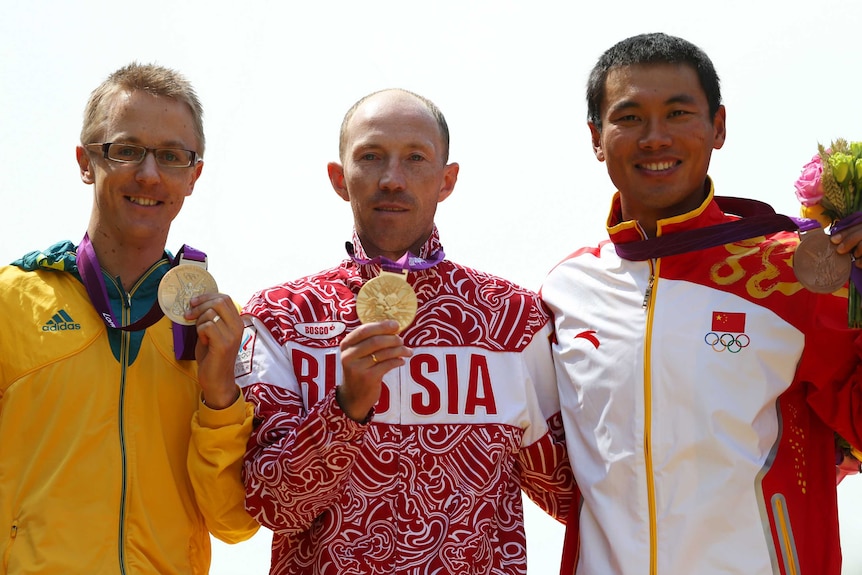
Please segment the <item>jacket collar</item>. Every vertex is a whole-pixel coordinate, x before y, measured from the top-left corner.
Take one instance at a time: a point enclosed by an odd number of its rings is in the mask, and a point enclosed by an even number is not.
[[[442,249],[438,230],[435,224],[429,237],[422,245],[417,256],[424,259],[429,259],[437,252]],[[362,245],[356,230],[354,227],[352,235],[352,243],[354,251],[354,257],[360,259],[371,259]],[[379,275],[380,267],[376,264],[367,264],[363,265],[357,265],[363,278],[368,279]]]
[[[711,178],[707,177],[708,193],[700,206],[692,211],[668,218],[662,219],[657,222],[657,236],[660,236],[721,223],[730,219],[714,201],[714,185]],[[647,237],[636,220],[622,220],[620,192],[616,192],[612,200],[611,210],[606,225],[610,240],[617,244],[643,240]]]

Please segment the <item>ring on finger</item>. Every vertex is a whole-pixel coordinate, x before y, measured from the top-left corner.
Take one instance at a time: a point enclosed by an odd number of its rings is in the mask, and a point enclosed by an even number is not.
[[[221,319],[221,318],[217,313],[213,319],[212,318],[212,323],[214,324],[218,323]]]
[[[374,363],[375,364],[377,364],[379,361],[377,357],[373,353],[369,355]]]

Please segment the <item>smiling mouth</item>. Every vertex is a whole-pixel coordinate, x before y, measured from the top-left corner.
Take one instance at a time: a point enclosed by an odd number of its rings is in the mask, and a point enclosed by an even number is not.
[[[679,163],[675,161],[665,161],[663,162],[657,162],[638,164],[638,167],[647,171],[656,172],[665,171],[670,169]]]
[[[160,203],[159,201],[151,199],[146,198],[126,196],[127,200],[134,204],[147,207],[156,205]]]

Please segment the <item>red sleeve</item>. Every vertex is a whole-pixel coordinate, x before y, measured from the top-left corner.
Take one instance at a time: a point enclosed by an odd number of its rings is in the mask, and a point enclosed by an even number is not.
[[[807,331],[804,350],[796,374],[797,379],[808,384],[806,400],[822,421],[858,449],[862,448],[862,366],[859,361],[862,356],[862,330],[847,328],[846,299],[832,296],[819,297],[813,314],[814,322],[812,328]],[[836,311],[836,302],[840,307]]]
[[[548,421],[549,430],[540,440],[520,450],[518,461],[522,490],[542,509],[560,522],[565,523],[576,493],[575,482],[563,439],[562,421],[559,412]]]

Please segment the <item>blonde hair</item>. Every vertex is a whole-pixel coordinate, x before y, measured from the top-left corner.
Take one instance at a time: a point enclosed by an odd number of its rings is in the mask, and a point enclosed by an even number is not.
[[[105,128],[112,98],[119,93],[129,93],[140,90],[155,96],[171,98],[188,105],[192,113],[194,130],[200,146],[199,155],[203,156],[205,148],[205,138],[203,128],[203,109],[195,90],[187,79],[177,71],[158,65],[133,62],[109,75],[91,94],[85,108],[83,125],[80,137],[82,146],[96,142]]]

